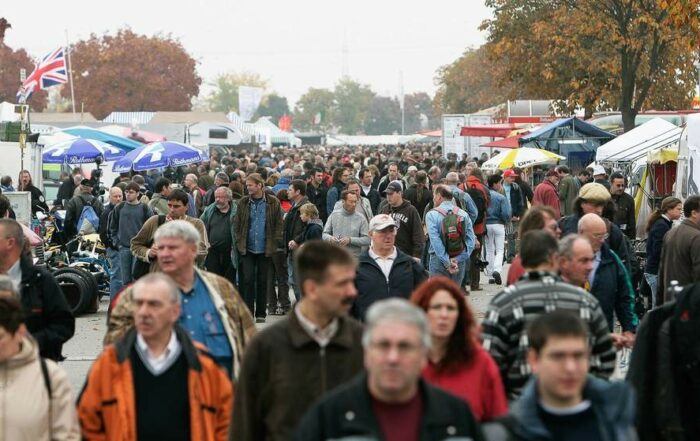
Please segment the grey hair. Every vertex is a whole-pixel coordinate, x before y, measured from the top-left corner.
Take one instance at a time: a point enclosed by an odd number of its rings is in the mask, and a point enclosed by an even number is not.
[[[13,297],[19,298],[19,294],[14,285],[11,278],[7,275],[3,274],[0,277],[0,291],[7,291],[12,293]]]
[[[186,178],[190,178],[194,183],[198,183],[198,178],[196,174],[191,173],[186,175]]]
[[[572,234],[565,237],[559,241],[558,252],[560,257],[563,257],[567,259],[573,259],[573,249],[576,241],[580,240],[588,241],[584,236],[577,234]]]
[[[174,220],[165,223],[156,230],[154,237],[154,241],[157,242],[162,238],[181,238],[187,242],[191,243],[198,244],[201,239],[200,234],[194,226],[185,220]]]
[[[227,199],[230,201],[233,199],[233,195],[232,191],[229,187],[223,186],[216,188],[215,192],[218,191],[223,190],[226,194]]]
[[[168,288],[168,292],[171,302],[176,304],[180,304],[180,292],[179,288],[173,280],[167,275],[163,273],[158,272],[145,275],[136,281],[133,287],[134,294],[142,289],[146,289],[149,286],[158,283],[165,283]]]
[[[455,184],[459,183],[459,174],[455,172],[449,172],[448,174],[447,172],[446,179],[448,184]]]
[[[366,315],[366,322],[362,340],[362,345],[366,351],[369,347],[372,333],[376,327],[386,322],[399,323],[415,327],[420,331],[421,337],[421,343],[426,351],[430,349],[432,342],[427,317],[424,311],[403,298],[392,298],[376,302],[370,307]]]
[[[16,220],[9,218],[0,218],[0,226],[2,226],[5,234],[5,239],[14,239],[17,247],[21,250],[23,250],[25,246],[25,236],[20,224]]]

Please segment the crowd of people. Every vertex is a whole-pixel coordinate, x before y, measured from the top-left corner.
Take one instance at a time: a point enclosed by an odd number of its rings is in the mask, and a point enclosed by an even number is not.
[[[110,304],[104,349],[91,368],[76,404],[67,377],[60,366],[62,344],[73,336],[75,322],[57,284],[47,271],[32,264],[24,230],[12,218],[0,221],[0,277],[0,431],[6,439],[171,440],[328,440],[332,439],[425,440],[626,440],[699,439],[689,394],[661,394],[656,397],[684,410],[674,419],[662,419],[634,394],[650,396],[664,385],[646,369],[657,362],[657,341],[676,326],[674,295],[686,308],[686,323],[694,283],[700,279],[700,197],[667,198],[647,220],[647,265],[641,269],[631,243],[637,237],[637,221],[623,175],[598,169],[572,171],[563,165],[541,171],[545,180],[533,186],[525,171],[517,168],[486,174],[480,167],[486,158],[444,158],[435,146],[384,147],[276,149],[255,154],[214,151],[208,163],[159,172],[121,175],[107,193],[107,205],[95,204],[93,183],[76,172],[65,180],[66,234],[75,235],[86,207],[93,207],[99,218],[98,230],[111,264]],[[469,299],[484,283],[498,288],[480,323]],[[640,294],[636,278],[650,286],[653,309],[640,327],[636,304]],[[622,348],[633,349],[630,381],[611,380]],[[261,330],[269,315],[285,316]]]

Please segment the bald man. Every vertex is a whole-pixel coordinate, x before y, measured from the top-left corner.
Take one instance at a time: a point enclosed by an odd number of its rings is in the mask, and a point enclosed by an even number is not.
[[[593,268],[588,277],[586,287],[599,301],[606,317],[610,331],[614,329],[614,315],[616,315],[621,325],[626,346],[631,347],[634,341],[634,336],[638,323],[638,319],[634,310],[634,291],[628,274],[622,261],[610,248],[606,241],[609,233],[607,225],[601,217],[596,214],[590,213],[581,217],[578,224],[578,233],[589,240],[594,252]]]

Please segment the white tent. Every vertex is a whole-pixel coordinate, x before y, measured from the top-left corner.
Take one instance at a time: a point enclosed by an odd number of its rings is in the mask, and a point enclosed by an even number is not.
[[[668,147],[679,142],[682,129],[674,124],[660,118],[655,118],[597,148],[596,157],[596,163],[603,163],[611,164],[620,163],[631,163],[641,158],[646,157],[647,153],[664,147]]]

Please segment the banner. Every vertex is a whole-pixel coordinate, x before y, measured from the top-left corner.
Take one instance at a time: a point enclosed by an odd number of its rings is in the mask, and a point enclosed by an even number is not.
[[[258,87],[239,86],[239,116],[246,122],[251,120],[255,114],[263,96],[263,89]]]

